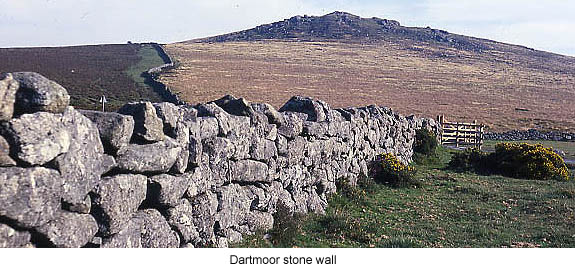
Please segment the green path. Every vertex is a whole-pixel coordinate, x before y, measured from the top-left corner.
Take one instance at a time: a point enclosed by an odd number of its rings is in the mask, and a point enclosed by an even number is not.
[[[142,86],[148,86],[144,83],[145,79],[141,75],[142,73],[147,71],[152,68],[160,66],[164,64],[163,59],[159,55],[156,49],[151,45],[146,44],[142,46],[138,53],[141,59],[137,64],[131,67],[127,70],[125,72],[132,80],[136,82]]]

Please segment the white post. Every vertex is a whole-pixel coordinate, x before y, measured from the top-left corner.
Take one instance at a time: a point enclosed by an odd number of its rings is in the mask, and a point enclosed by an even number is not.
[[[105,103],[107,103],[106,97],[104,96],[102,96],[100,100],[100,101],[102,104],[102,112],[105,112]]]

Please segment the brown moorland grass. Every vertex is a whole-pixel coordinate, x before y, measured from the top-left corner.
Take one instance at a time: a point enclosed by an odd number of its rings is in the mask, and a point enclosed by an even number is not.
[[[479,52],[464,50],[425,42],[401,41],[384,41],[368,43],[327,41],[266,40],[216,43],[186,42],[166,45],[167,51],[180,62],[179,68],[163,75],[161,80],[188,102],[196,103],[214,100],[229,93],[252,101],[266,102],[280,108],[292,95],[302,95],[324,100],[334,107],[362,106],[372,104],[390,107],[404,114],[413,114],[429,117],[443,114],[454,120],[477,120],[496,131],[531,128],[575,131],[575,58],[536,51],[524,47],[484,41],[492,49]]]

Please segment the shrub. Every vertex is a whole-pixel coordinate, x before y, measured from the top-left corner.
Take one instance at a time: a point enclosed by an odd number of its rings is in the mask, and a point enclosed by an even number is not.
[[[519,178],[539,179],[546,180],[548,179],[569,180],[569,171],[562,157],[555,152],[550,148],[546,148],[540,144],[535,145],[524,143],[519,144],[515,143],[498,143],[495,148],[495,152],[492,156],[498,167],[500,173],[507,176]]]
[[[562,157],[555,153],[552,148],[546,148],[539,144],[534,145],[525,143],[500,143],[496,145],[494,153],[487,154],[476,149],[469,149],[465,151],[454,155],[449,164],[451,168],[462,170],[472,170],[482,173],[495,173],[514,178],[534,179],[549,180],[547,179],[569,180],[569,171]]]
[[[346,179],[338,180],[336,183],[338,194],[343,196],[350,200],[358,202],[363,202],[367,199],[369,194],[373,193],[376,189],[376,184],[373,179],[366,176],[360,176],[355,186]]]
[[[452,157],[449,163],[449,166],[451,169],[465,171],[473,171],[485,173],[489,173],[491,168],[488,164],[487,154],[475,148],[469,148],[461,152],[455,153]]]
[[[305,220],[305,215],[297,213],[292,213],[288,207],[281,204],[277,206],[276,214],[275,212],[273,216],[274,218],[274,223],[273,228],[269,231],[271,243],[276,247],[293,247],[296,240],[303,232],[303,224]]]
[[[432,132],[426,129],[420,129],[416,131],[416,136],[414,146],[414,151],[417,153],[425,155],[430,155],[434,154],[438,144],[436,135]]]
[[[415,179],[415,169],[400,162],[394,154],[388,153],[377,157],[372,166],[371,170],[371,174],[376,182],[388,185],[395,188],[407,187],[412,185],[418,186],[419,184]]]

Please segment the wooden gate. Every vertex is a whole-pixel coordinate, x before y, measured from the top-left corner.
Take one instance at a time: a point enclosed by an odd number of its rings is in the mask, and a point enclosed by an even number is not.
[[[480,149],[483,143],[484,125],[478,124],[476,120],[472,123],[454,122],[450,122],[446,121],[444,116],[438,116],[438,122],[442,128],[442,132],[440,135],[440,141],[442,145],[452,145],[456,147],[474,147]]]

